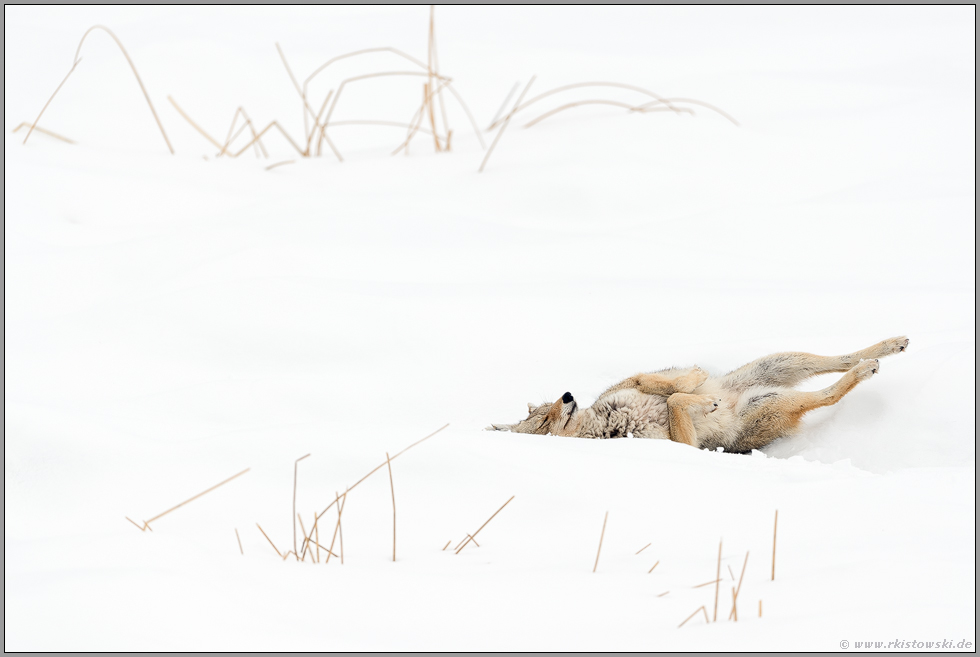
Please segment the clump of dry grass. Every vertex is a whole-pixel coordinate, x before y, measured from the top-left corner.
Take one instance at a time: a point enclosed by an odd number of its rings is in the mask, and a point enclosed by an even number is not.
[[[345,508],[348,494],[355,488],[378,470],[387,466],[389,470],[389,477],[392,489],[393,511],[393,561],[396,556],[393,477],[391,473],[391,461],[442,431],[450,425],[446,424],[442,427],[410,445],[392,456],[386,453],[386,460],[347,489],[343,495],[335,491],[335,500],[319,513],[314,513],[314,521],[309,531],[305,528],[300,514],[295,512],[298,471],[298,463],[310,455],[305,455],[294,462],[293,512],[292,516],[294,549],[285,553],[280,552],[266,532],[256,523],[257,527],[279,556],[284,559],[291,553],[297,561],[304,561],[307,553],[312,553],[315,546],[316,553],[315,557],[311,557],[316,564],[320,561],[319,550],[324,550],[327,554],[325,563],[329,563],[331,557],[338,557],[343,565],[344,561],[342,515]],[[337,518],[329,549],[319,543],[319,521],[327,511],[337,506]],[[298,543],[295,531],[298,520],[303,537],[302,546]],[[339,556],[334,550],[339,541]],[[135,526],[141,527],[131,520]]]
[[[303,139],[297,140],[275,119],[259,131],[242,106],[237,108],[224,142],[220,142],[209,134],[169,97],[170,101],[181,116],[218,151],[216,155],[236,158],[250,148],[255,148],[256,157],[270,157],[261,138],[275,127],[300,157],[322,156],[324,142],[340,163],[345,159],[330,136],[331,128],[356,125],[386,126],[406,129],[406,136],[391,154],[408,153],[412,140],[419,133],[431,136],[435,152],[452,151],[453,130],[448,121],[446,97],[447,91],[466,115],[485,154],[478,170],[483,172],[493,151],[513,118],[539,102],[565,92],[587,88],[615,89],[641,95],[643,100],[631,102],[609,98],[587,98],[564,103],[540,114],[523,125],[528,128],[562,112],[578,107],[600,105],[618,107],[634,113],[670,112],[676,114],[694,114],[693,106],[706,108],[722,116],[737,126],[738,122],[728,113],[713,105],[694,98],[665,97],[637,85],[607,81],[589,81],[560,86],[524,100],[533,81],[533,77],[509,112],[504,112],[519,84],[511,89],[487,130],[497,132],[489,149],[466,103],[453,84],[453,78],[440,73],[435,28],[435,6],[431,5],[429,14],[426,62],[396,48],[385,46],[361,49],[332,57],[315,69],[300,83],[279,43],[275,45],[286,72],[300,99],[303,119]],[[347,86],[367,79],[405,77],[423,77],[421,101],[407,121],[364,119],[332,120]],[[387,53],[407,62],[417,69],[374,71],[348,77],[328,91],[316,111],[311,101],[310,84],[337,62],[373,53]],[[80,52],[85,39],[92,30],[104,30],[117,44],[130,65],[170,152],[174,151],[134,64],[119,39],[107,27],[96,25],[86,31],[80,42],[71,68],[30,126],[24,144],[35,129],[72,144],[69,139],[38,127],[39,120],[58,92],[81,61]],[[251,137],[245,146],[233,151],[232,146],[247,129]],[[266,171],[296,161],[285,160],[269,165]],[[239,116],[244,122],[238,127]]]
[[[385,46],[358,50],[333,57],[318,67],[300,84],[289,65],[281,46],[276,46],[287,73],[301,100],[307,148],[300,153],[305,157],[321,155],[324,140],[340,162],[344,158],[329,137],[329,127],[348,125],[380,125],[407,128],[406,140],[391,154],[406,150],[414,135],[421,131],[432,136],[436,152],[451,151],[452,131],[449,125],[443,91],[451,93],[468,118],[481,145],[485,149],[481,133],[467,105],[452,83],[452,78],[440,74],[435,34],[434,4],[430,9],[428,40],[428,55],[426,63],[396,48]],[[368,79],[395,76],[413,76],[424,77],[422,102],[408,123],[393,121],[361,120],[331,121],[344,90],[348,84]],[[413,64],[422,70],[395,70],[371,72],[343,79],[335,91],[331,88],[321,105],[319,111],[314,111],[310,103],[309,85],[314,79],[338,61],[373,53],[389,53]],[[429,130],[421,127],[426,117],[429,122]],[[437,116],[442,118],[440,127]]]

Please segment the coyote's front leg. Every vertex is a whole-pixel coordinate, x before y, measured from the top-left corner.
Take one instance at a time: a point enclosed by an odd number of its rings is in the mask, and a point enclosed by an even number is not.
[[[659,373],[638,374],[623,381],[606,390],[603,395],[622,389],[636,389],[646,394],[668,397],[676,393],[691,393],[708,378],[708,373],[696,366],[691,371],[679,376],[670,376]]]
[[[695,447],[699,446],[691,413],[695,412],[710,413],[718,408],[720,400],[706,395],[698,395],[683,393],[676,393],[667,398],[669,434],[670,440],[687,444]]]

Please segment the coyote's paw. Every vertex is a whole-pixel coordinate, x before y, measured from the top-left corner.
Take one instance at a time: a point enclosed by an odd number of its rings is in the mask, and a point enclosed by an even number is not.
[[[887,339],[880,344],[880,350],[879,357],[890,355],[902,352],[906,350],[910,340],[904,336]]]
[[[698,395],[683,393],[676,393],[667,399],[669,406],[684,408],[690,410],[700,411],[706,414],[713,412],[720,406],[721,399],[707,395]]]
[[[687,393],[691,393],[708,379],[709,375],[704,370],[695,365],[691,372],[682,376],[678,377],[674,380],[674,385],[676,392]]]
[[[878,359],[871,359],[867,360],[863,360],[851,370],[860,382],[868,379],[878,372],[880,367]]]
[[[717,410],[720,405],[722,400],[719,398],[707,396],[703,396],[707,400],[701,404],[701,410],[706,414],[711,413]]]

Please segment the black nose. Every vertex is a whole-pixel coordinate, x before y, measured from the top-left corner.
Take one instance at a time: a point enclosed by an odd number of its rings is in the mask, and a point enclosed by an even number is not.
[[[571,403],[574,399],[570,392],[565,392],[562,397],[563,404],[564,403]]]

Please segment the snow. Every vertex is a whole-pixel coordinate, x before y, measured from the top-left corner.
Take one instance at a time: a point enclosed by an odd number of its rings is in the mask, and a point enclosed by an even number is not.
[[[303,133],[301,106],[274,46],[278,41],[299,78],[336,54],[387,45],[425,60],[427,8],[5,7],[4,432],[5,650],[837,650],[841,640],[975,640],[975,7],[437,8],[439,63],[485,128],[512,86],[535,75],[534,93],[585,80],[617,80],[708,102],[736,117],[740,127],[705,109],[693,117],[580,106],[523,130],[532,113],[517,115],[480,174],[484,153],[459,106],[448,102],[453,152],[434,154],[431,137],[417,136],[407,157],[388,155],[405,135],[395,127],[335,127],[330,134],[344,156],[301,159],[276,135],[264,139],[270,158],[223,158],[177,114],[167,95],[220,140],[240,104],[261,127],[276,118],[294,136]],[[745,457],[638,438],[602,441],[484,432],[483,426],[521,419],[525,407],[571,391],[582,404],[634,372],[695,363],[717,375],[773,351],[843,354],[900,334],[912,342],[836,406],[810,413],[803,432]],[[293,462],[298,458],[297,508],[305,523],[367,472],[447,422],[449,427],[391,462],[397,509],[397,561],[392,563],[391,491],[385,467],[351,492],[343,514],[344,565],[282,562],[255,526],[258,522],[281,550],[292,549]],[[419,78],[351,83],[335,118],[408,121],[419,100]],[[177,154],[171,156],[125,61],[106,34],[90,34],[79,65],[38,124],[79,143],[11,130],[33,119],[68,70],[81,33],[97,22],[113,29],[132,57]],[[345,77],[403,66],[388,54],[340,62],[310,88],[318,101]],[[250,472],[137,531],[124,517],[146,520],[246,468]],[[681,622],[702,605],[713,615],[715,574],[722,541],[717,623]],[[458,556],[450,549],[485,522],[512,495],[513,499]],[[728,622],[732,592],[748,551],[736,622]],[[628,92],[592,90],[567,97],[636,100]],[[774,513],[779,509],[775,577],[771,582]],[[605,512],[609,513],[596,572],[592,573]],[[835,380],[823,375],[804,384],[816,390]]]

